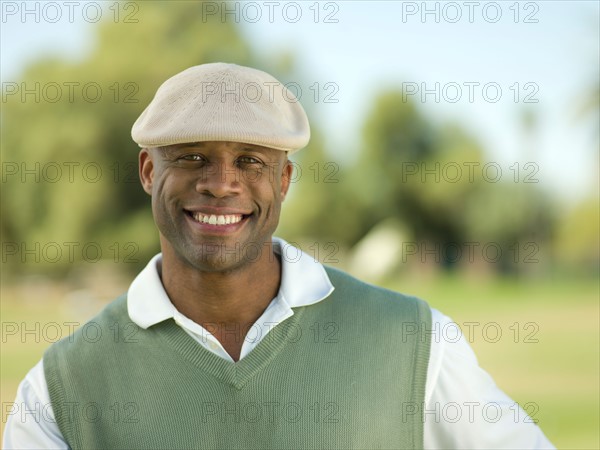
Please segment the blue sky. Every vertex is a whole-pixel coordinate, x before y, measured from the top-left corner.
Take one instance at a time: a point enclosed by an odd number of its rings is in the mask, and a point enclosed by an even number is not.
[[[359,145],[361,123],[377,91],[383,87],[406,86],[419,90],[411,96],[430,117],[439,122],[457,121],[482,142],[488,151],[487,160],[498,163],[508,175],[510,165],[534,162],[540,167],[537,176],[542,184],[566,200],[580,198],[598,189],[598,135],[593,120],[576,120],[577,105],[599,80],[599,3],[594,1],[502,2],[474,2],[471,11],[467,2],[432,2],[354,1],[350,2],[298,2],[278,2],[270,21],[268,2],[241,2],[232,17],[238,19],[244,35],[255,50],[265,58],[287,51],[293,51],[307,84],[302,86],[303,103],[310,101],[311,119],[320,123],[325,133],[329,149],[336,158],[355,155]],[[63,10],[63,18],[55,23],[41,20],[37,24],[31,15],[24,22],[18,15],[6,15],[6,3],[22,4],[18,2],[3,2],[1,59],[2,81],[18,81],[19,74],[28,63],[41,55],[56,54],[75,59],[83,58],[94,44],[93,25],[77,16],[70,24],[62,2],[56,2]],[[530,108],[540,119],[532,151],[524,153],[519,117],[522,108]],[[431,94],[421,98],[422,88],[437,90],[439,101]],[[319,102],[311,100],[316,90],[309,87],[318,82]],[[111,2],[103,2],[103,14],[109,15]],[[327,103],[322,100],[328,93],[338,103]],[[538,103],[523,103],[527,94]],[[474,101],[468,99],[470,85]],[[422,17],[425,8],[433,12]],[[303,15],[293,22],[298,11]],[[487,98],[482,88],[487,85]]]

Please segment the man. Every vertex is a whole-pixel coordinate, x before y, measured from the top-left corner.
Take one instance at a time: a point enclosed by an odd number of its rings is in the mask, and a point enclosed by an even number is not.
[[[310,133],[307,117],[299,102],[273,77],[256,69],[218,63],[192,67],[166,81],[134,125],[131,136],[140,145],[139,172],[144,191],[150,194],[162,250],[135,279],[127,292],[71,336],[51,346],[19,387],[16,403],[25,411],[43,405],[39,420],[11,413],[4,437],[5,448],[441,448],[553,448],[542,432],[514,402],[498,389],[478,364],[465,339],[447,343],[431,330],[441,330],[451,320],[418,299],[364,284],[340,271],[324,266],[299,251],[291,259],[288,243],[273,236],[293,170],[287,156],[307,145]]]

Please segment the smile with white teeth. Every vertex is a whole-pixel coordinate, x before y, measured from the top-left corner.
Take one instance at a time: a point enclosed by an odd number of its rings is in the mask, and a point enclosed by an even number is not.
[[[197,222],[206,224],[215,225],[226,225],[238,223],[242,220],[243,216],[239,214],[231,215],[209,215],[201,213],[192,213],[193,217]]]

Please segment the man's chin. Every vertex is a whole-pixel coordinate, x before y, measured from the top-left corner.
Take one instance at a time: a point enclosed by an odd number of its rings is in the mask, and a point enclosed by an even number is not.
[[[189,265],[200,271],[207,272],[230,272],[238,270],[258,260],[262,251],[258,245],[243,246],[239,245],[226,245],[223,243],[212,243],[210,244],[204,244],[192,252],[187,251],[186,259]]]

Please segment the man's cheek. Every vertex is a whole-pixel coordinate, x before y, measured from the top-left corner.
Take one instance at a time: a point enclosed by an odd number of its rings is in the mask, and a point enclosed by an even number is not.
[[[168,194],[175,191],[174,187],[169,183],[169,179],[173,180],[173,177],[170,178],[165,175],[167,174],[163,172],[160,176],[155,179],[154,185],[154,193],[156,196],[165,198]]]

